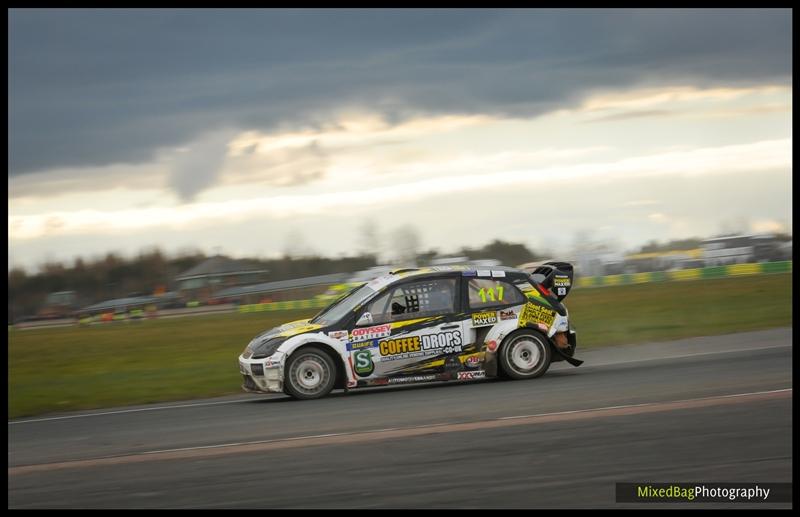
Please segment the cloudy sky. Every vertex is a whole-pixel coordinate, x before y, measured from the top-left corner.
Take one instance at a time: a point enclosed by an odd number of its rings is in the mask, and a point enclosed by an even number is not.
[[[792,28],[790,10],[468,10],[14,10],[9,11],[8,138],[9,265],[33,269],[44,261],[89,257],[115,251],[130,255],[153,245],[171,253],[189,247],[241,256],[269,257],[296,250],[336,256],[366,250],[365,228],[372,226],[385,249],[400,228],[415,227],[423,248],[447,252],[501,238],[565,254],[581,239],[607,240],[627,250],[646,241],[710,235],[723,231],[791,231]]]

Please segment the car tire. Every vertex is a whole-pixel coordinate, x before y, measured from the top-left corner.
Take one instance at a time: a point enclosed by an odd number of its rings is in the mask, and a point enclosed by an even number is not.
[[[499,352],[499,362],[504,374],[513,379],[528,379],[542,376],[548,370],[551,360],[551,347],[546,338],[540,333],[530,330],[520,330],[508,336],[501,345]]]
[[[290,356],[286,363],[284,378],[284,392],[293,398],[306,400],[320,398],[325,396],[332,391],[337,375],[336,364],[329,354],[317,347],[306,347],[297,351]]]

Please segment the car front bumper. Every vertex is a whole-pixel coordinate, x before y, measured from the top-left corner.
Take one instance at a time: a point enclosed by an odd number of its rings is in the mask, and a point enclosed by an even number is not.
[[[272,357],[264,359],[245,359],[240,355],[238,362],[239,366],[239,370],[243,378],[242,389],[247,392],[256,393],[283,393],[283,370],[282,363],[273,359]]]

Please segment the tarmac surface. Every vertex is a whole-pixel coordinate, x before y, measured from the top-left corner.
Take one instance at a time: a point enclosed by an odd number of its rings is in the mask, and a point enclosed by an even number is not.
[[[8,422],[9,508],[482,508],[677,507],[650,503],[615,503],[615,482],[792,482],[792,328],[578,351],[585,364],[578,368],[557,362],[543,378],[524,381],[491,380],[336,392],[321,400],[296,402],[282,395],[249,395],[33,417]],[[701,503],[700,508],[757,506],[726,503]],[[791,507],[787,504],[761,503],[757,507]]]

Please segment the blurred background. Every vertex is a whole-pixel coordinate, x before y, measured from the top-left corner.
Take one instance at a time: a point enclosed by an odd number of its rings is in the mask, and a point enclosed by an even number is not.
[[[198,249],[173,256],[156,249],[131,257],[111,253],[91,261],[78,257],[73,263],[47,262],[34,274],[17,267],[9,272],[8,322],[20,328],[43,326],[113,322],[121,319],[184,315],[243,310],[242,306],[256,305],[265,310],[273,302],[286,302],[273,308],[320,308],[357,286],[399,267],[471,264],[478,266],[509,265],[532,271],[537,265],[550,260],[565,260],[576,266],[578,285],[602,284],[604,276],[610,276],[618,283],[636,283],[660,279],[631,274],[688,270],[699,276],[705,268],[706,275],[723,276],[719,266],[776,263],[772,266],[756,266],[751,272],[791,270],[784,262],[792,260],[792,236],[787,234],[732,235],[702,239],[684,239],[659,243],[654,241],[627,253],[606,242],[593,242],[585,236],[571,252],[558,254],[544,250],[532,250],[523,244],[494,240],[479,248],[464,247],[453,254],[442,254],[435,249],[421,251],[419,231],[409,226],[384,237],[385,247],[338,258],[291,252],[277,259],[235,259],[222,254],[208,255]],[[376,228],[368,227],[365,238],[377,246],[379,234]]]

